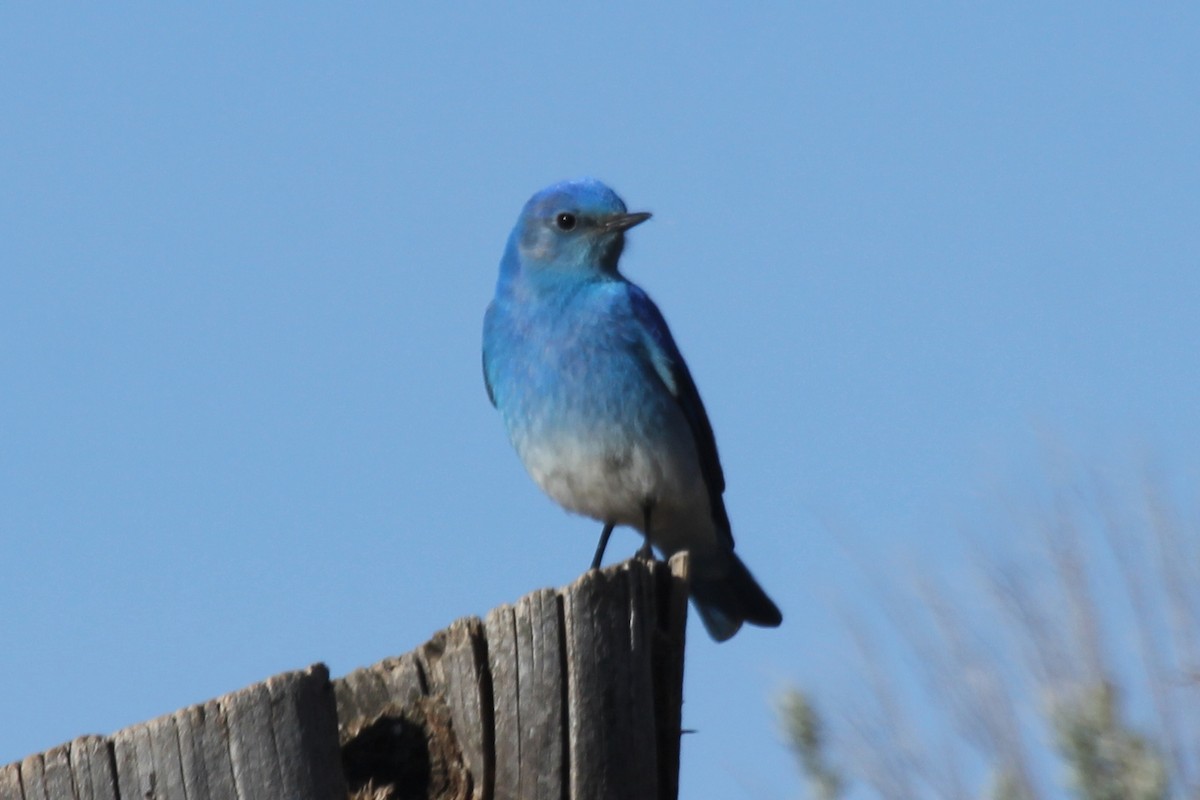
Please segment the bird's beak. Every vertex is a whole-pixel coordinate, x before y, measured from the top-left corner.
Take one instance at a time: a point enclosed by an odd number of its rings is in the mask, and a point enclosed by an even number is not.
[[[647,220],[652,216],[650,212],[636,212],[630,213],[614,215],[605,219],[600,226],[604,232],[615,232],[627,230]]]

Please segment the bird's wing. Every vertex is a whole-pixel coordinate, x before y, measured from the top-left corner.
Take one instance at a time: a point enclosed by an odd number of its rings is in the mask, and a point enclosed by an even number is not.
[[[676,400],[689,424],[700,461],[701,470],[708,490],[713,517],[729,546],[734,546],[722,495],[726,486],[711,425],[695,384],[661,313],[645,292],[633,284],[628,284],[631,309],[641,328],[643,343],[655,371],[665,387]]]
[[[484,383],[488,398],[494,408],[496,403],[494,392],[488,373],[488,365],[487,352],[485,348],[482,355],[482,362]]]
[[[482,355],[482,367],[484,383],[488,398],[492,405],[496,408],[496,402],[494,390],[489,375],[488,352],[488,344],[492,337],[491,332],[495,310],[495,305],[490,303],[485,313]]]

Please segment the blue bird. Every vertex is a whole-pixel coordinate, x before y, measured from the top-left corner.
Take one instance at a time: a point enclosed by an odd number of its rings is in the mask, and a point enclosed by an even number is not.
[[[555,184],[534,195],[524,207],[508,239],[493,300],[484,316],[483,367],[488,397],[500,413],[510,439],[529,474],[548,495],[567,510],[592,517],[604,524],[592,566],[598,568],[614,525],[632,526],[646,537],[639,555],[652,558],[651,544],[666,557],[688,550],[692,569],[691,597],[710,635],[719,642],[732,637],[744,622],[773,628],[781,623],[781,614],[737,556],[722,496],[725,483],[711,426],[693,380],[660,312],[644,291],[621,275],[618,266],[626,231],[650,218],[650,212],[630,213],[614,191],[592,178]]]

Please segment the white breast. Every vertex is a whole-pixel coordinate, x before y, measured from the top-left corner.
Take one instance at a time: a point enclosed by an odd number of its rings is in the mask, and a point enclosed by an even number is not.
[[[644,505],[648,502],[652,505],[652,540],[669,554],[686,547],[705,547],[715,542],[707,492],[694,458],[680,459],[670,457],[673,450],[655,446],[650,442],[629,441],[618,447],[600,448],[593,441],[561,436],[535,443],[530,441],[514,443],[529,473],[547,494],[566,509],[605,522],[612,522],[642,530]]]

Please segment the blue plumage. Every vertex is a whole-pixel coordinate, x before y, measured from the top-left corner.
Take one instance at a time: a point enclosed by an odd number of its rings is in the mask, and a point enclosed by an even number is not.
[[[629,213],[621,199],[603,183],[588,179],[558,183],[536,194],[524,207],[504,250],[495,297],[485,316],[483,344],[484,377],[489,397],[499,411],[515,449],[534,480],[562,507],[606,523],[595,561],[599,560],[613,524],[636,527],[665,557],[687,549],[693,562],[692,598],[710,634],[719,641],[731,637],[744,622],[776,627],[782,616],[733,552],[733,540],[723,501],[724,480],[711,427],[694,382],[659,310],[645,293],[617,271],[626,230],[650,217],[647,213]]]

